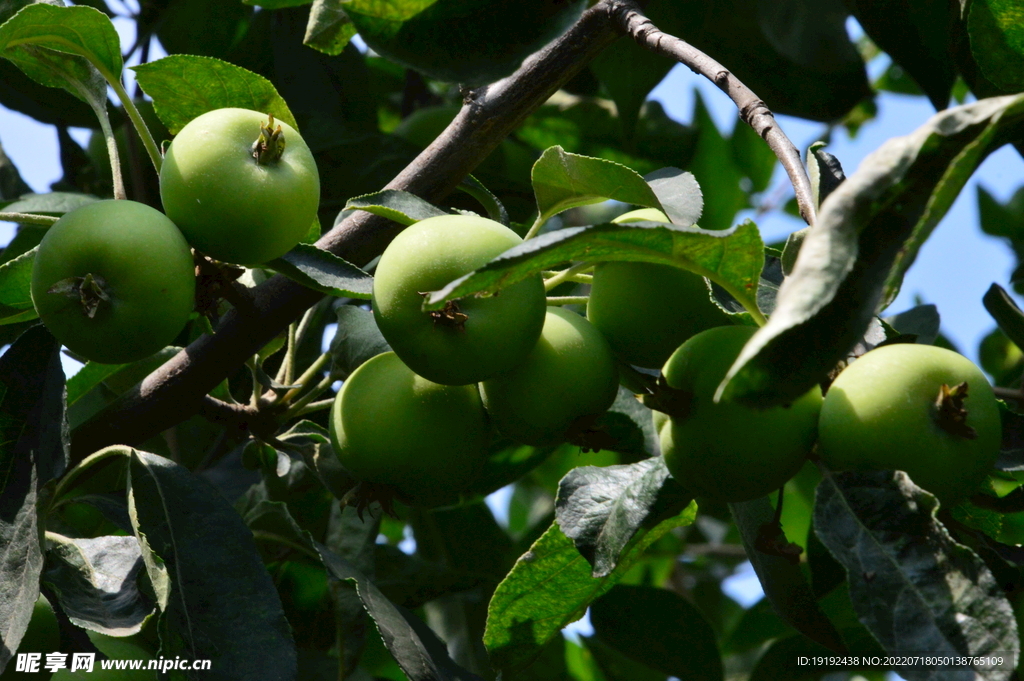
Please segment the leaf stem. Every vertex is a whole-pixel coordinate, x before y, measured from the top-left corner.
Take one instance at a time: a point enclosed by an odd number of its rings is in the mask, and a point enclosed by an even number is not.
[[[158,175],[162,165],[162,158],[156,141],[141,116],[134,102],[124,88],[119,79],[112,79],[108,79],[140,137],[152,163]]]
[[[295,383],[299,386],[288,391],[281,399],[281,403],[288,404],[300,394],[304,393],[312,379],[324,368],[331,358],[331,353],[322,353],[299,378]]]
[[[548,306],[560,306],[577,304],[582,305],[588,304],[589,296],[549,296],[546,300]]]
[[[112,174],[114,199],[123,200],[127,199],[116,140],[106,110],[97,111],[99,121],[106,143]]]
[[[573,280],[574,276],[593,268],[593,263],[587,262],[582,262],[567,268],[567,269],[559,271],[545,281],[545,291],[550,291],[564,282]]]
[[[0,212],[0,221],[12,222],[22,224],[28,224],[47,227],[53,225],[59,218],[50,216],[13,212]]]
[[[545,222],[547,221],[548,217],[542,214],[539,214],[535,221],[522,240],[527,241],[535,237]]]

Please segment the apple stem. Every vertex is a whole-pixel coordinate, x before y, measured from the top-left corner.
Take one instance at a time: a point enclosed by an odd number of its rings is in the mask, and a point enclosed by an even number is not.
[[[935,420],[940,428],[956,437],[972,440],[977,438],[977,431],[965,422],[969,411],[964,407],[964,403],[968,396],[968,382],[963,382],[955,386],[951,387],[945,384],[941,385],[935,404],[936,408]]]
[[[101,276],[88,273],[82,277],[70,277],[59,281],[49,288],[47,293],[63,296],[80,303],[83,313],[90,319],[94,318],[98,310],[103,303],[110,301],[107,282]]]
[[[258,165],[269,165],[278,162],[283,154],[286,144],[281,125],[274,126],[275,122],[273,114],[268,114],[268,123],[261,124],[259,138],[252,144],[252,155]]]

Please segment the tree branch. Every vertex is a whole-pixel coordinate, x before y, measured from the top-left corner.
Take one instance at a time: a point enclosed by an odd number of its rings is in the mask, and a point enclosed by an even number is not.
[[[71,457],[77,460],[111,443],[137,444],[198,411],[204,396],[323,296],[279,275],[252,290],[252,311],[242,316],[235,309],[225,315],[214,334],[201,337],[142,381],[115,404],[75,431]],[[621,34],[612,17],[613,0],[602,0],[588,10],[567,33],[530,58],[510,77],[467,93],[462,109],[446,130],[385,188],[410,192],[435,203],[452,191],[509,133]],[[383,218],[359,210],[334,227],[316,245],[359,265],[379,255],[401,227]]]
[[[815,206],[809,180],[799,152],[779,126],[772,113],[761,99],[725,67],[709,56],[681,39],[660,31],[632,0],[617,0],[613,12],[622,29],[644,48],[684,64],[694,72],[705,77],[727,94],[737,107],[741,119],[755,130],[766,142],[786,170],[794,189],[801,216],[811,226],[815,220]]]

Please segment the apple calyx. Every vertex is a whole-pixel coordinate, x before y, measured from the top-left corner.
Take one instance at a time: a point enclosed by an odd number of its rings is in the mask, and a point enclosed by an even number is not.
[[[977,438],[977,433],[975,429],[966,423],[968,412],[964,406],[964,402],[968,396],[968,382],[963,382],[955,386],[951,387],[945,384],[941,385],[935,404],[936,409],[935,420],[939,427],[953,436],[972,440]]]
[[[432,318],[435,327],[440,326],[452,328],[460,332],[465,332],[465,323],[469,319],[468,315],[462,312],[456,301],[450,300],[439,310],[429,311],[428,314]],[[430,293],[420,293],[425,297]]]
[[[261,124],[259,138],[252,144],[251,151],[252,155],[258,165],[268,165],[277,163],[283,154],[286,144],[282,128],[279,123],[275,129],[275,122],[273,114],[268,114],[268,120],[267,124]]]
[[[103,277],[88,273],[82,277],[70,277],[57,282],[47,290],[47,293],[59,295],[80,303],[83,313],[90,319],[94,318],[101,305],[111,300],[107,291],[108,285]]]

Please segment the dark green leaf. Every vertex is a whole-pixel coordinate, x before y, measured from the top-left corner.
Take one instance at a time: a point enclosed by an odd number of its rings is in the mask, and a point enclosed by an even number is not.
[[[846,178],[845,174],[839,161],[835,156],[828,152],[824,151],[825,142],[814,142],[808,149],[807,156],[807,166],[815,205],[819,208],[824,201]]]
[[[297,124],[290,110],[271,82],[262,76],[230,63],[215,58],[186,55],[172,55],[153,62],[132,67],[143,90],[153,99],[155,112],[171,133],[175,134],[191,120],[206,112],[225,107],[243,108],[270,114],[298,130]]]
[[[927,236],[943,216],[972,172],[986,155],[999,146],[1024,116],[1024,95],[983,100],[942,112],[910,135],[890,140],[861,164],[857,172],[840,185],[823,204],[815,227],[809,231],[793,272],[780,291],[776,312],[745,347],[719,389],[719,397],[761,406],[780,404],[795,398],[822,380],[862,335],[879,308],[895,297],[904,274]]]
[[[852,602],[859,618],[889,654],[921,650],[936,655],[971,655],[1004,654],[1016,658],[1020,648],[1013,611],[1001,587],[982,560],[969,549],[956,543],[935,517],[937,503],[931,495],[916,487],[903,472],[884,471],[871,473],[844,473],[826,476],[818,487],[814,521],[815,532],[832,554],[846,568]],[[934,678],[926,670],[904,668],[900,673],[912,680]],[[1009,679],[1011,671],[985,673],[985,678]]]
[[[34,249],[0,265],[0,324],[10,324],[38,318],[31,297],[31,278],[34,259],[37,248]]]
[[[738,120],[733,130],[730,141],[733,160],[736,166],[750,181],[752,191],[756,193],[764,192],[770,184],[777,162],[777,157],[765,141],[748,125]]]
[[[396,547],[387,545],[377,545],[375,549],[376,555],[376,571],[374,583],[388,599],[397,604],[410,609],[418,608],[430,601],[450,593],[466,591],[479,585],[488,578],[471,568],[453,570],[434,561],[427,561],[415,555],[407,555]]]
[[[613,199],[624,203],[657,208],[661,208],[658,196],[639,174],[621,164],[606,160],[566,152],[558,145],[546,150],[533,166],[532,181],[540,215],[546,219],[568,209]]]
[[[3,206],[3,210],[9,212],[31,213],[49,215],[60,216],[77,208],[101,200],[93,195],[65,192],[52,192],[45,194],[33,194],[23,195],[17,200]]]
[[[699,0],[650,0],[644,9],[661,29],[678,36],[715,58],[762,98],[773,112],[826,121],[840,119],[859,101],[871,95],[863,60],[850,40],[846,28],[847,12],[839,1],[811,2],[804,0],[737,0],[709,3]],[[709,195],[714,188],[702,184]]]
[[[351,198],[346,205],[344,210],[364,210],[406,226],[410,225],[418,221],[432,217],[447,215],[444,211],[413,194],[404,191],[394,190],[385,190],[373,194]]]
[[[17,169],[5,152],[2,145],[0,145],[0,202],[8,201],[12,201],[25,194],[31,193],[31,188],[25,183]]]
[[[956,74],[949,44],[951,39],[950,32],[949,9],[946,5],[925,0],[848,0],[847,5],[871,40],[888,53],[899,66],[907,72],[926,93],[937,111],[948,106]]]
[[[623,136],[628,139],[633,137],[641,109],[649,94],[668,73],[674,65],[670,60],[638,45],[630,36],[624,36],[603,50],[591,63],[592,72],[606,89],[616,105]],[[656,13],[650,17],[657,25],[659,18]],[[653,7],[648,12],[656,11]]]
[[[995,465],[997,469],[1007,471],[1024,471],[1024,416],[1009,409],[1006,404],[999,401],[1002,431],[1001,448],[999,457]]]
[[[576,547],[592,566],[592,577],[605,578],[616,568],[620,554],[642,526],[653,527],[666,518],[676,516],[692,501],[692,497],[669,473],[661,457],[654,457],[634,464],[602,467],[587,466],[575,468],[560,481],[556,503],[556,520],[564,535],[573,540]]]
[[[749,309],[755,307],[754,298],[764,259],[764,247],[756,226],[750,220],[732,229],[716,232],[695,228],[671,228],[655,223],[606,224],[558,230],[527,241],[499,256],[483,267],[449,284],[445,288],[429,295],[427,309],[440,308],[446,300],[477,294],[490,294],[527,277],[565,262],[576,260],[595,262],[622,260],[655,262],[684,268],[711,279],[725,288]]]
[[[45,482],[62,473],[66,465],[68,437],[63,411],[63,374],[59,359],[59,345],[42,326],[27,330],[0,358],[0,547],[0,651],[0,672],[4,669],[16,649],[28,626],[39,591],[39,580],[43,565],[38,506],[38,490]]]
[[[986,309],[1009,339],[1019,347],[1024,347],[1024,313],[1004,289],[997,284],[993,283],[982,299]]]
[[[149,616],[155,612],[155,604],[139,590],[138,579],[144,568],[139,541],[133,536],[106,536],[94,538],[70,538],[50,533],[47,537],[51,547],[47,553],[47,566],[42,579],[57,596],[64,613],[78,626],[110,636],[121,637],[138,633]]]
[[[648,174],[644,178],[653,191],[667,216],[674,225],[681,227],[694,226],[700,218],[703,208],[703,198],[700,187],[692,174],[673,167],[666,167]]]
[[[507,227],[510,223],[508,213],[501,201],[476,178],[472,175],[467,175],[459,185],[459,189],[476,199],[486,211],[490,219]]]
[[[383,513],[378,506],[371,507],[366,514],[347,504],[343,506],[337,500],[332,505],[325,542],[329,550],[349,561],[352,566],[368,577],[375,578],[375,547]],[[345,676],[350,676],[357,665],[366,641],[367,627],[367,616],[354,585],[350,583],[341,583],[332,591],[339,638],[344,647],[342,658],[345,662]]]
[[[349,305],[337,308],[338,327],[335,335],[331,342],[330,350],[332,355],[333,370],[341,374],[349,375],[364,362],[379,354],[390,351],[390,347],[380,332],[371,312]]]
[[[729,504],[740,531],[747,555],[757,574],[766,596],[782,619],[809,638],[834,651],[840,652],[845,650],[845,646],[838,632],[817,604],[808,582],[799,566],[783,557],[765,553],[756,548],[761,527],[772,521],[774,514],[773,508],[767,497],[751,501]]]
[[[938,336],[940,325],[940,316],[936,306],[931,304],[916,306],[899,314],[882,318],[885,322],[902,335],[911,335],[916,336],[916,342],[923,344],[933,344]]]
[[[168,658],[176,655],[212,660],[211,679],[294,678],[297,656],[276,590],[258,554],[250,531],[223,497],[205,481],[167,459],[133,449],[129,469],[128,490],[135,532],[145,551],[152,551],[164,562],[170,582],[170,597],[161,619],[161,654]],[[153,583],[164,580],[147,564]]]
[[[722,230],[730,227],[737,212],[748,206],[748,196],[740,184],[744,174],[734,162],[729,140],[725,138],[717,128],[698,91],[696,98],[693,119],[698,131],[697,147],[689,167],[700,186],[705,189],[703,212],[700,223],[705,229]]]
[[[515,670],[529,664],[564,626],[582,617],[593,600],[609,590],[634,564],[651,544],[671,529],[692,524],[696,514],[696,507],[693,503],[679,515],[664,521],[649,530],[640,530],[620,558],[617,567],[606,577],[598,579],[591,576],[591,566],[555,523],[521,556],[512,570],[498,587],[490,603],[484,639],[493,666],[500,670]]]
[[[973,0],[970,4],[967,26],[972,54],[985,78],[1007,93],[1024,91],[1024,14],[1019,3],[1013,0]]]
[[[497,3],[486,0],[457,1],[449,0],[396,0],[383,4],[375,0],[350,0],[342,5],[360,35],[375,52],[402,65],[421,71],[435,79],[472,85],[488,83],[507,75],[517,68],[523,59],[566,30],[580,15],[587,4],[581,0],[521,0],[515,3]]]
[[[451,660],[444,645],[430,629],[412,613],[388,601],[376,586],[363,574],[354,568],[350,562],[318,545],[317,548],[329,572],[335,579],[353,582],[367,612],[374,620],[386,646],[410,681],[479,681],[479,677],[466,671]]]
[[[619,584],[592,603],[590,614],[595,633],[600,640],[635,660],[671,676],[714,681],[724,677],[715,633],[697,608],[678,594],[664,589],[641,586],[630,586]]]
[[[373,277],[344,259],[311,244],[300,243],[283,256],[263,264],[264,266],[286,276],[311,289],[333,296],[363,299],[371,299]]]
[[[608,645],[598,636],[580,637],[587,650],[591,654],[603,681],[666,681],[666,675],[653,669],[652,667],[628,657],[617,649]],[[705,678],[703,677],[689,676],[683,678]],[[539,663],[539,659],[529,669],[534,667]],[[716,677],[707,677],[713,679]]]
[[[550,445],[542,447],[536,447],[520,444],[507,439],[497,439],[491,445],[482,471],[467,491],[467,495],[488,495],[514,482],[539,466],[556,452],[576,452],[579,448],[566,444]]]
[[[761,646],[771,639],[792,635],[797,633],[776,614],[769,599],[764,598],[745,610],[743,614],[723,643],[723,653],[727,655],[734,653],[742,653]]]
[[[357,34],[357,29],[342,7],[344,0],[314,0],[311,10],[303,43],[321,52],[331,55],[337,55],[341,53],[353,36]]]
[[[35,3],[24,8],[0,27],[0,53],[15,63],[29,76],[41,83],[53,87],[62,87],[84,100],[88,101],[73,83],[92,84],[91,71],[96,70],[107,83],[120,82],[123,65],[119,36],[109,18],[100,11],[86,6],[60,7],[45,3]],[[54,64],[60,64],[60,69],[74,78],[55,81]],[[52,54],[44,56],[44,52],[57,52],[75,57],[55,58]]]

